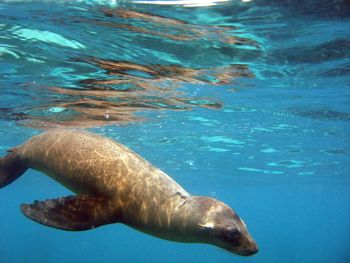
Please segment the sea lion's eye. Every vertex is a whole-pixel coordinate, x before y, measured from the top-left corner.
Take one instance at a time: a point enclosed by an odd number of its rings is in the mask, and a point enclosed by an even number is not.
[[[232,230],[228,231],[224,234],[224,239],[227,241],[231,241],[229,242],[236,241],[238,239],[239,235],[239,231],[235,229],[236,230]]]

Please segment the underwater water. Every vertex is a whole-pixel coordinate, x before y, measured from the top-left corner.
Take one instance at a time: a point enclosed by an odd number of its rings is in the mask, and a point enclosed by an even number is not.
[[[19,204],[71,195],[68,189],[36,171],[30,170],[12,184],[0,190],[0,263],[77,262],[216,262],[350,263],[350,6],[348,1],[214,1],[213,5],[194,7],[187,5],[161,5],[111,1],[30,1],[0,1],[0,154],[42,131],[55,127],[84,128],[112,138],[128,146],[168,174],[192,194],[210,196],[226,202],[243,218],[261,251],[250,257],[241,257],[209,245],[175,243],[152,237],[120,224],[114,224],[83,232],[66,232],[43,226],[29,220],[20,212]]]

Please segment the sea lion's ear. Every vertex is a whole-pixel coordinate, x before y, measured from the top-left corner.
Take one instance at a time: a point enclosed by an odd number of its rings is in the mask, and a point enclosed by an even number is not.
[[[199,224],[197,225],[204,229],[213,229],[214,227],[214,223],[212,222],[208,222],[205,224]]]
[[[79,195],[75,196],[71,196],[55,199],[43,201],[36,201],[32,204],[21,204],[21,211],[29,218],[44,225],[64,230],[76,231],[93,229],[99,226],[111,223],[115,223],[116,221],[112,211],[110,211],[110,207],[108,202],[105,198],[85,195]]]

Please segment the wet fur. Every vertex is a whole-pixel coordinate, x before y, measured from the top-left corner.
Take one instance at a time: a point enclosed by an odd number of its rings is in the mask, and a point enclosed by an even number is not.
[[[257,246],[247,231],[245,226],[233,210],[220,201],[207,197],[192,196],[166,174],[152,165],[130,149],[110,139],[87,132],[57,129],[35,136],[23,144],[15,148],[6,156],[0,159],[0,187],[4,187],[14,181],[30,167],[46,174],[76,193],[78,195],[21,205],[21,210],[28,217],[37,222],[48,226],[71,231],[86,230],[107,224],[121,222],[146,233],[165,239],[183,242],[195,242],[212,244],[223,248],[231,252],[247,255],[257,252]],[[232,239],[237,232],[236,240]]]

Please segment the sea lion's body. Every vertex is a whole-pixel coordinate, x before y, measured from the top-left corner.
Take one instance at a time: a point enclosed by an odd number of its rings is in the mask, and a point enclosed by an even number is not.
[[[176,207],[181,205],[189,195],[186,191],[167,175],[132,151],[124,146],[109,139],[94,134],[69,130],[55,130],[50,132],[42,134],[31,139],[27,143],[12,150],[23,162],[27,166],[43,172],[59,182],[74,192],[80,194],[105,197],[106,199],[113,200],[115,213],[119,215],[119,220],[123,220],[122,217],[127,218],[126,223],[135,227],[140,228],[147,224],[155,228],[168,227],[170,214]]]
[[[251,254],[257,251],[255,243],[249,235],[244,226],[234,212],[221,202],[210,198],[192,196],[166,174],[126,147],[110,139],[86,132],[58,129],[35,136],[24,144],[10,150],[8,156],[0,159],[0,187],[7,185],[16,179],[28,168],[36,169],[50,176],[78,195],[21,206],[22,212],[31,219],[46,225],[66,230],[85,230],[112,223],[120,222],[147,233],[166,239],[184,242],[198,242],[211,243],[229,249],[205,237],[210,236],[206,230],[213,228],[213,222],[219,221],[211,210],[228,210],[224,214],[240,221],[240,229],[246,238],[244,247],[242,251],[230,250],[242,254]],[[228,224],[220,219],[220,227]]]

